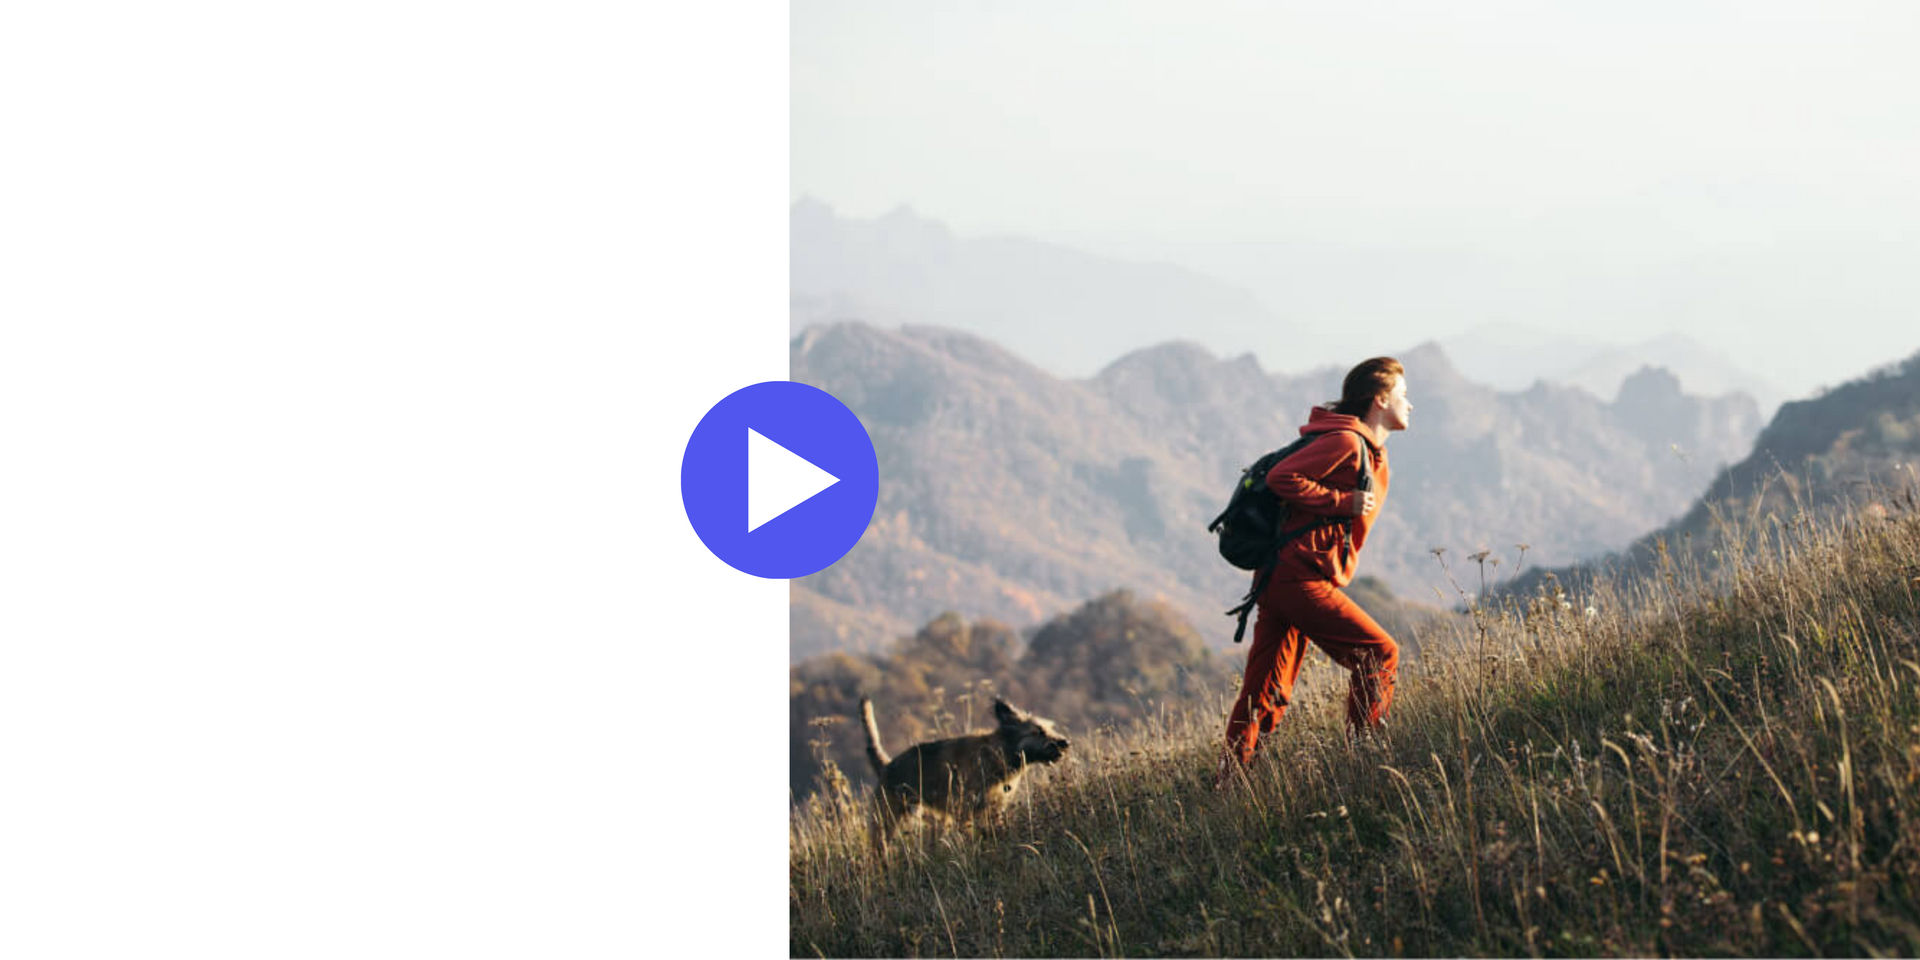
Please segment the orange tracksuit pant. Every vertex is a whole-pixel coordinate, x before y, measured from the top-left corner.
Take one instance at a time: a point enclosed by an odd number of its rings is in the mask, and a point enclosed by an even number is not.
[[[1349,726],[1356,730],[1380,726],[1391,704],[1398,661],[1398,644],[1363,610],[1328,580],[1284,581],[1270,581],[1258,602],[1253,645],[1249,652],[1242,686],[1226,730],[1227,750],[1242,763],[1252,762],[1260,733],[1270,733],[1288,706],[1310,640],[1321,647],[1336,663],[1352,671],[1346,707]]]

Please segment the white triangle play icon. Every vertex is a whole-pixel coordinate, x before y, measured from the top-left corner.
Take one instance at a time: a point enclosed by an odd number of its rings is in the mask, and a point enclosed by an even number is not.
[[[748,533],[806,501],[836,483],[839,479],[748,427]]]

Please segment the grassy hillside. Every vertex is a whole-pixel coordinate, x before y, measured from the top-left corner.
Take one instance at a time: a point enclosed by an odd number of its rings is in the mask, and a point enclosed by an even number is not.
[[[1047,716],[1079,730],[1124,731],[1167,705],[1184,709],[1206,703],[1244,670],[1244,651],[1222,653],[1208,649],[1201,632],[1164,603],[1139,599],[1122,589],[1092,600],[1033,629],[1026,638],[991,619],[968,620],[949,611],[874,656],[834,653],[808,659],[790,668],[790,787],[796,801],[812,795],[827,761],[841,768],[855,786],[871,783],[860,725],[852,722],[861,695],[873,696],[890,742],[908,743],[965,733],[972,718],[984,718],[992,695],[1004,695],[1017,704],[1045,704]],[[1419,658],[1422,638],[1442,630],[1458,614],[1395,598],[1381,581],[1361,576],[1350,587],[1347,594],[1402,643],[1402,662]]]
[[[1045,702],[1049,716],[1082,731],[1129,728],[1145,718],[1147,701],[1197,702],[1238,675],[1242,664],[1208,650],[1196,631],[1164,604],[1138,600],[1127,591],[1115,591],[1049,621],[1024,642],[1014,630],[987,619],[969,621],[952,612],[938,617],[879,656],[829,655],[808,659],[790,669],[790,779],[793,797],[804,800],[816,790],[820,772],[831,763],[859,787],[872,783],[860,724],[853,721],[861,695],[873,696],[881,727],[890,742],[904,744],[964,733],[976,721],[986,723],[992,696],[1001,694],[1017,704]]]
[[[1160,712],[1130,735],[1076,735],[1076,760],[1033,776],[1007,816],[972,832],[943,832],[881,861],[870,854],[856,796],[843,788],[818,792],[791,823],[790,944],[793,955],[1277,955],[1910,954],[1920,950],[1920,517],[1898,510],[1885,520],[1801,519],[1751,530],[1738,557],[1708,573],[1676,553],[1642,579],[1563,598],[1552,587],[1475,615],[1457,639],[1473,656],[1427,657],[1403,676],[1387,741],[1349,746],[1339,727],[1340,674],[1318,657],[1301,683],[1312,694],[1286,720],[1247,780],[1225,796],[1204,787],[1225,705]]]

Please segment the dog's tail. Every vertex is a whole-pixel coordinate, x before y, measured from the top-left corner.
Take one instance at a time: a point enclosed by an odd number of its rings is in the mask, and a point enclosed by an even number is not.
[[[884,779],[885,769],[892,759],[882,748],[870,698],[863,696],[860,703],[866,734],[866,750],[867,756],[874,769],[876,777]]]

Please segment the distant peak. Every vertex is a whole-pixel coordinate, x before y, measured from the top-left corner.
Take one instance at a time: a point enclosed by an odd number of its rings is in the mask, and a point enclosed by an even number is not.
[[[1407,369],[1410,379],[1459,379],[1460,375],[1438,341],[1428,340],[1401,354],[1397,357]]]
[[[1113,361],[1096,373],[1094,379],[1098,380],[1118,371],[1126,371],[1143,369],[1155,371],[1180,370],[1201,370],[1215,365],[1219,360],[1201,344],[1186,340],[1174,340],[1129,351]]]
[[[851,340],[868,340],[893,336],[892,332],[882,329],[860,319],[848,318],[811,324],[801,330],[790,338],[790,348],[803,354],[812,352],[816,347],[828,342]]]
[[[926,246],[932,249],[944,249],[956,241],[948,226],[940,221],[920,216],[909,206],[902,204],[873,222],[881,235],[894,241]]]
[[[811,196],[805,196],[794,202],[790,210],[790,224],[795,230],[810,231],[831,230],[838,219],[831,206]]]
[[[1664,366],[1644,365],[1626,378],[1622,383],[1620,390],[1621,394],[1649,394],[1661,396],[1679,396],[1682,392],[1681,381],[1673,372]]]
[[[1171,340],[1129,352],[1126,357],[1166,357],[1210,363],[1217,359],[1206,347],[1194,341],[1188,340]]]

